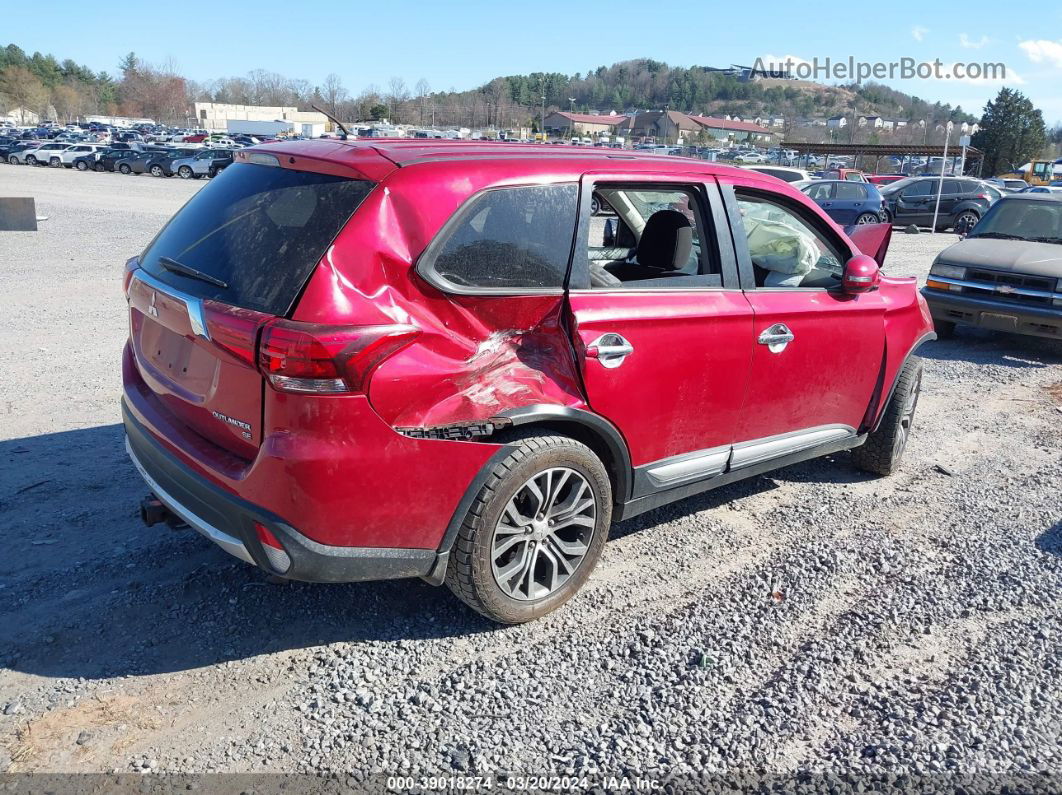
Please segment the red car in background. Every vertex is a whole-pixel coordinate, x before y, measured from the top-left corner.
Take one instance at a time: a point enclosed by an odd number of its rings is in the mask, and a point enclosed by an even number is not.
[[[904,179],[906,175],[898,174],[891,174],[889,175],[867,175],[866,180],[871,183],[878,185],[884,185]]]
[[[929,312],[913,280],[880,273],[891,229],[885,224],[861,226],[849,237],[800,191],[754,172],[678,157],[521,145],[424,140],[375,142],[316,140],[272,144],[235,152],[235,163],[191,199],[125,271],[131,335],[123,355],[123,412],[129,454],[153,494],[140,506],[145,522],[185,523],[234,555],[282,578],[330,582],[418,576],[449,587],[471,607],[502,623],[532,620],[564,603],[590,575],[613,522],[773,468],[844,450],[865,470],[887,475],[899,464],[910,432],[923,372],[915,349],[934,336]]]

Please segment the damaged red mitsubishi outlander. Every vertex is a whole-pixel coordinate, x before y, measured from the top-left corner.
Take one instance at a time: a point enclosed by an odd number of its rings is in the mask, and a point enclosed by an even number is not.
[[[888,475],[905,452],[923,370],[914,350],[935,334],[914,279],[881,275],[890,226],[838,227],[801,192],[762,174],[682,158],[526,145],[415,140],[289,142],[245,150],[171,220],[125,271],[131,337],[124,351],[124,419],[129,454],[153,495],[141,505],[144,521],[188,525],[237,557],[281,577],[323,583],[417,576],[448,587],[471,607],[500,622],[522,622],[545,614],[571,598],[595,568],[612,522],[771,469],[846,449],[859,468]]]

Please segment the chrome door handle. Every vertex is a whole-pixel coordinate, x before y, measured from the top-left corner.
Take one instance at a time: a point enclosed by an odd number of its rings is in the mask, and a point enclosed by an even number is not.
[[[634,352],[634,347],[624,338],[620,335],[615,333],[607,333],[600,336],[588,345],[586,349],[586,358],[596,359],[606,368],[615,368],[621,365],[627,356]]]
[[[779,353],[783,351],[789,343],[795,339],[795,335],[791,331],[785,324],[779,323],[773,325],[766,329],[759,335],[758,340],[759,344],[768,346],[768,350],[772,353]]]

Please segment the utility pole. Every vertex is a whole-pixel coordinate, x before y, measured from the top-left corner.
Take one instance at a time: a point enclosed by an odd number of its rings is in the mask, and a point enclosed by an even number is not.
[[[544,92],[541,98],[542,103],[541,108],[541,126],[542,142],[545,143],[547,142],[544,119],[545,119],[545,110],[546,96]]]
[[[944,168],[947,158],[947,151],[951,133],[954,126],[953,121],[948,121],[946,128],[946,136],[943,153],[940,165],[940,176],[938,182],[938,188],[931,230],[931,234],[935,234],[937,227],[937,220],[944,178]]]

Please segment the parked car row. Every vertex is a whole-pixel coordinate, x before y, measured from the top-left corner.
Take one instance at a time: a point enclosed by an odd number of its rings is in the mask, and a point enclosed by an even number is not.
[[[936,227],[941,231],[963,224],[972,226],[985,214],[991,205],[1005,195],[1002,189],[986,181],[973,178],[908,177],[891,180],[866,176],[855,170],[840,168],[825,172],[833,178],[813,179],[806,171],[780,166],[749,166],[749,170],[770,175],[792,184],[814,201],[838,224],[847,225],[885,222],[905,225],[932,226],[936,212]],[[1044,187],[1033,191],[1050,192],[1052,188]]]
[[[0,146],[0,161],[13,165],[34,165],[71,168],[81,171],[114,172],[125,174],[149,174],[156,177],[176,176],[186,179],[195,179],[214,176],[233,162],[233,150],[216,148],[170,147],[133,148],[127,144],[103,145],[99,144],[28,141],[12,141]]]

